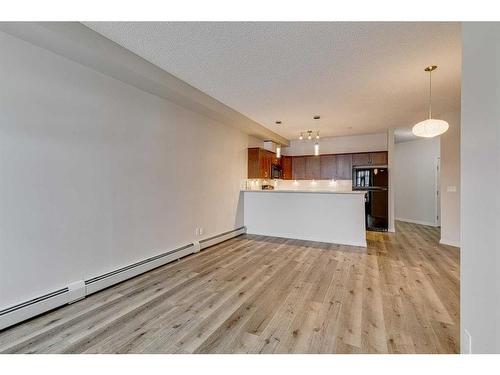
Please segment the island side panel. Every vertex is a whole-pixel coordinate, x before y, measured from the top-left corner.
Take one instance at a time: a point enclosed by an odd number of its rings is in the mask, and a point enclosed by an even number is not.
[[[332,243],[366,247],[364,194],[317,193],[305,192],[256,192],[246,191],[244,195],[244,223],[247,228],[247,233]]]

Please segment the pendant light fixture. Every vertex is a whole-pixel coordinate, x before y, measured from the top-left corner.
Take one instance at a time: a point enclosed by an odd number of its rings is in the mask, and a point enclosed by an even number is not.
[[[425,72],[429,72],[429,118],[414,125],[412,129],[413,134],[420,137],[430,138],[441,135],[447,131],[449,127],[449,125],[446,121],[432,118],[432,72],[437,69],[437,65],[433,65],[425,68]]]
[[[276,149],[276,156],[277,158],[281,158],[281,145],[279,144],[277,144]]]
[[[315,156],[319,156],[319,144],[317,140],[314,145],[314,154]]]
[[[318,130],[315,139],[314,150],[314,154],[315,156],[319,156],[319,132]],[[312,118],[316,121],[320,119],[320,117],[321,116],[317,115]]]

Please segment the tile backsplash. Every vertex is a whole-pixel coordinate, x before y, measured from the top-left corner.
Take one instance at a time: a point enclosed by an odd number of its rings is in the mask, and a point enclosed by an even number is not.
[[[261,190],[263,185],[272,185],[275,190],[300,190],[304,189],[309,190],[324,190],[347,191],[352,190],[352,180],[289,180],[257,179],[247,179],[242,182],[242,188],[252,190]]]

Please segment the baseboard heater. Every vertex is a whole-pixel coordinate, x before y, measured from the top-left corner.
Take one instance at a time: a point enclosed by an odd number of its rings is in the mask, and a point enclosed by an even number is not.
[[[129,265],[86,280],[80,280],[69,284],[65,287],[35,298],[4,309],[0,311],[0,330],[4,329],[8,327],[63,305],[72,303],[84,298],[91,294],[166,264],[181,258],[240,235],[246,233],[246,228],[245,226],[198,241],[197,241]]]

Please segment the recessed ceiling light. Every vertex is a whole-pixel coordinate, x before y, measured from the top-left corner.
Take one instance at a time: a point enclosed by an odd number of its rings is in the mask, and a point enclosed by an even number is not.
[[[278,120],[274,122],[279,125],[280,124],[282,124],[282,121]]]

